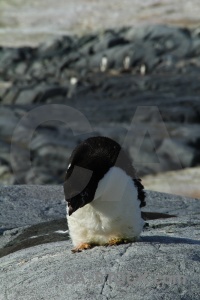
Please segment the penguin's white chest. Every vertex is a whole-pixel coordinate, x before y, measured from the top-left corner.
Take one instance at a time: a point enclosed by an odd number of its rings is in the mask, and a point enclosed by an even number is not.
[[[123,170],[117,167],[112,167],[99,182],[95,195],[94,200],[90,203],[79,209],[70,216],[67,215],[69,231],[74,247],[82,243],[92,243],[102,245],[109,243],[110,240],[115,239],[125,239],[136,240],[139,236],[143,228],[144,222],[141,217],[140,202],[138,199],[138,193],[133,181]]]

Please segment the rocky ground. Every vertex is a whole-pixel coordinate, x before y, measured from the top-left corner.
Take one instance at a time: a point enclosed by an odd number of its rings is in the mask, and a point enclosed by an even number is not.
[[[147,191],[147,205],[144,210],[172,214],[176,215],[176,217],[148,221],[141,236],[141,240],[135,243],[109,247],[96,247],[81,253],[71,254],[72,244],[68,234],[65,216],[65,205],[63,201],[63,186],[14,186],[0,188],[0,216],[1,220],[0,237],[0,300],[59,299],[127,299],[143,299],[154,300],[158,299],[177,300],[189,299],[198,300],[200,292],[199,288],[200,234],[200,200],[155,192]]]
[[[127,149],[135,163],[140,176],[162,172],[198,166],[200,162],[199,144],[200,140],[200,87],[199,83],[200,75],[200,37],[198,29],[193,29],[170,27],[162,25],[155,25],[138,28],[130,27],[103,31],[96,34],[87,34],[81,37],[73,36],[65,36],[54,39],[42,44],[38,48],[24,47],[15,49],[4,47],[0,48],[0,184],[13,184],[17,183],[40,184],[62,183],[67,164],[67,160],[74,146],[81,140],[88,136],[95,135],[104,135],[112,137],[118,141]]]
[[[176,0],[147,0],[143,1],[137,0],[112,0],[108,1],[104,0],[99,1],[91,0],[58,0],[55,6],[55,0],[28,0],[0,0],[0,44],[10,46],[38,45],[38,43],[50,38],[66,34],[84,34],[88,32],[94,32],[108,28],[115,28],[123,26],[136,26],[139,28],[146,24],[165,24],[183,26],[194,28],[200,25],[200,11],[199,0],[182,1]]]
[[[200,198],[200,187],[199,183],[200,173],[200,168],[198,167],[193,167],[175,171],[170,171],[153,175],[147,175],[142,178],[143,183],[146,188],[154,191],[158,191],[168,193],[180,195],[183,195],[195,198]]]

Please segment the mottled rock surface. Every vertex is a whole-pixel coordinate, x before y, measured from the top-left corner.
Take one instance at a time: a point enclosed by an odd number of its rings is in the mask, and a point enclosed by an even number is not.
[[[68,238],[66,222],[63,218],[64,212],[60,204],[63,197],[63,191],[61,186],[14,186],[1,189],[0,204],[2,205],[6,197],[9,204],[13,203],[14,215],[8,206],[4,212],[7,217],[1,221],[0,254],[0,299],[5,300],[20,299],[51,299],[131,299],[146,299],[150,300],[163,299],[187,299],[198,300],[199,296],[200,226],[200,200],[148,191],[146,211],[156,211],[174,214],[178,217],[149,221],[146,225],[139,242],[111,247],[96,247],[81,253],[71,254],[72,243]],[[31,219],[29,215],[24,213],[24,218],[18,221],[14,216],[24,211],[29,211],[29,206],[33,210],[34,205],[37,205],[35,219]],[[45,212],[47,203],[52,212],[49,216]],[[35,225],[36,219],[42,223]],[[25,224],[30,225],[25,227],[17,227]],[[32,199],[32,204],[27,200]]]

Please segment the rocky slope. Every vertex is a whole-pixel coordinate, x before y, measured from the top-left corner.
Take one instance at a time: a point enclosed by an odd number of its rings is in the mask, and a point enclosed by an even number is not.
[[[72,245],[67,232],[67,224],[64,218],[65,212],[65,205],[62,201],[63,195],[63,188],[59,186],[13,186],[0,188],[0,210],[1,218],[0,253],[0,300],[13,299],[27,300],[52,299],[123,299],[144,299],[153,300],[158,299],[179,300],[188,299],[199,300],[199,289],[200,233],[200,200],[148,191],[146,211],[154,211],[175,214],[173,218],[150,221],[146,225],[139,242],[123,245],[108,247],[96,247],[81,253],[71,254]]]
[[[112,0],[108,1],[104,0],[99,1],[83,0],[69,1],[61,0],[57,1],[56,6],[54,0],[28,0],[0,0],[0,44],[13,46],[36,45],[44,40],[58,35],[71,34],[82,34],[88,32],[94,32],[98,30],[103,30],[107,28],[116,28],[120,26],[138,26],[138,28],[145,24],[164,24],[195,27],[200,25],[200,13],[199,0],[182,1],[174,0],[147,0],[143,1],[137,0]]]
[[[160,172],[198,166],[200,161],[199,143],[200,121],[200,90],[199,86],[200,52],[200,37],[197,29],[178,28],[158,25],[160,26],[145,26],[138,29],[131,27],[109,30],[95,34],[88,34],[81,37],[73,36],[63,36],[43,44],[36,48],[27,47],[14,49],[2,47],[0,51],[0,178],[1,184],[26,183],[37,184],[62,183],[67,163],[67,159],[75,145],[81,140],[92,135],[104,135],[112,137],[121,143],[128,151],[135,162],[140,176]]]

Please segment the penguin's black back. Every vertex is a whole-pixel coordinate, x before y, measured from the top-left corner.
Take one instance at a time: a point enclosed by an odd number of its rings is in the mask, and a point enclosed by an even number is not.
[[[131,160],[129,156],[121,147],[118,143],[110,138],[98,136],[99,137],[92,137],[87,139],[78,145],[73,151],[69,161],[70,167],[66,175],[65,180],[67,180],[70,176],[73,171],[73,167],[77,166],[88,169],[93,171],[93,175],[99,180],[107,173],[110,168],[114,166],[119,167],[127,173],[133,180],[137,188],[138,192],[138,198],[141,202],[140,207],[146,206],[144,188],[141,182],[140,178],[137,177],[136,171],[133,166]]]

